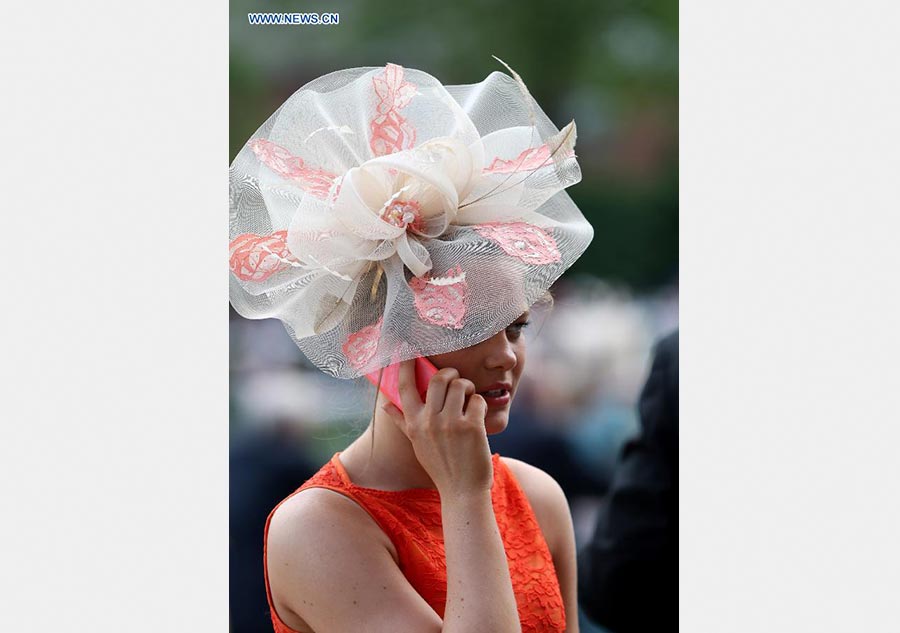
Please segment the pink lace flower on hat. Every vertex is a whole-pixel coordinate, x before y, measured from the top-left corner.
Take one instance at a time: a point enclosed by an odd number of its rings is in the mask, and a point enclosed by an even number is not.
[[[331,188],[337,176],[325,170],[307,166],[301,158],[293,155],[285,148],[265,139],[254,139],[248,144],[259,160],[283,178],[296,182],[305,191],[321,199],[326,199]]]
[[[341,349],[348,360],[351,366],[358,370],[362,371],[375,354],[377,350],[383,319],[379,319],[376,323],[365,327],[349,335]]]
[[[472,227],[476,232],[498,244],[506,254],[516,257],[526,263],[536,265],[554,263],[562,260],[556,242],[550,233],[538,226],[522,222],[513,222],[507,223],[492,222]]]
[[[292,256],[286,244],[286,230],[281,230],[264,237],[253,233],[245,233],[232,240],[229,246],[229,267],[233,274],[242,280],[259,282],[264,280],[296,261]]]
[[[435,325],[459,330],[463,325],[463,321],[466,311],[467,291],[466,274],[458,265],[441,277],[415,277],[410,280],[409,285],[413,291],[415,308],[422,319]]]
[[[404,80],[404,68],[395,64],[387,64],[383,73],[373,77],[373,88],[378,101],[376,108],[376,115],[370,122],[370,147],[374,156],[382,156],[412,147],[415,143],[416,131],[400,113],[417,93],[416,85]]]

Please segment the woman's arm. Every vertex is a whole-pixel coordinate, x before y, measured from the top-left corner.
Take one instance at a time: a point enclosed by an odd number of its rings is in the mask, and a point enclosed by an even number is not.
[[[398,567],[390,541],[368,513],[353,501],[336,492],[323,489],[311,488],[294,495],[277,509],[270,521],[267,544],[267,567],[270,588],[277,613],[288,626],[298,628],[296,615],[316,633],[336,633],[416,631],[435,633],[442,631],[441,619],[409,583]]]
[[[484,631],[517,633],[521,631],[507,558],[495,517],[490,491],[475,495],[442,498],[442,517],[447,567],[447,596],[443,632]]]

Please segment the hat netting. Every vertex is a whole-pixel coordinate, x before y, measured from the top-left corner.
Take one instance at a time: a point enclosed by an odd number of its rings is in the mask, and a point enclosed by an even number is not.
[[[325,75],[299,89],[263,124],[237,155],[230,169],[230,299],[236,311],[247,318],[278,318],[311,362],[329,375],[352,379],[396,361],[454,351],[481,342],[511,324],[586,250],[594,231],[563,189],[582,177],[574,154],[575,122],[559,131],[542,111],[518,77],[495,72],[476,85],[445,86],[424,72],[389,64],[383,68],[354,68]]]

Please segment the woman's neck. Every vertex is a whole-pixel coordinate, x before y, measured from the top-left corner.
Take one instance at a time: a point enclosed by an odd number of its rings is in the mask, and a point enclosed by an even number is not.
[[[373,421],[362,434],[341,453],[340,459],[354,484],[364,487],[389,490],[402,490],[412,488],[435,488],[433,481],[418,461],[410,441],[391,418],[380,408],[387,400],[379,393]]]

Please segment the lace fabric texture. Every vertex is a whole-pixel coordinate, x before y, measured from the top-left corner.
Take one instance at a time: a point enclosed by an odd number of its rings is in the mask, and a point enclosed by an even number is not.
[[[446,606],[447,576],[439,494],[436,490],[418,489],[399,491],[385,491],[359,487],[351,483],[336,454],[324,467],[294,493],[312,487],[326,488],[348,496],[365,509],[391,540],[397,551],[401,570],[410,583],[442,619]],[[492,491],[493,506],[506,553],[523,633],[563,633],[566,629],[566,616],[557,576],[550,552],[526,495],[498,454],[493,454],[495,476]],[[297,633],[280,619],[273,604],[266,571],[266,589],[275,633]]]
[[[279,318],[304,354],[327,375],[353,379],[400,360],[449,352],[476,344],[504,329],[530,307],[583,252],[593,237],[592,227],[563,190],[582,178],[574,153],[576,134],[574,122],[559,130],[542,111],[519,79],[496,71],[476,85],[445,86],[425,72],[390,64],[381,68],[353,68],[322,76],[298,90],[263,124],[237,155],[230,169],[230,297],[236,311],[247,318]]]

